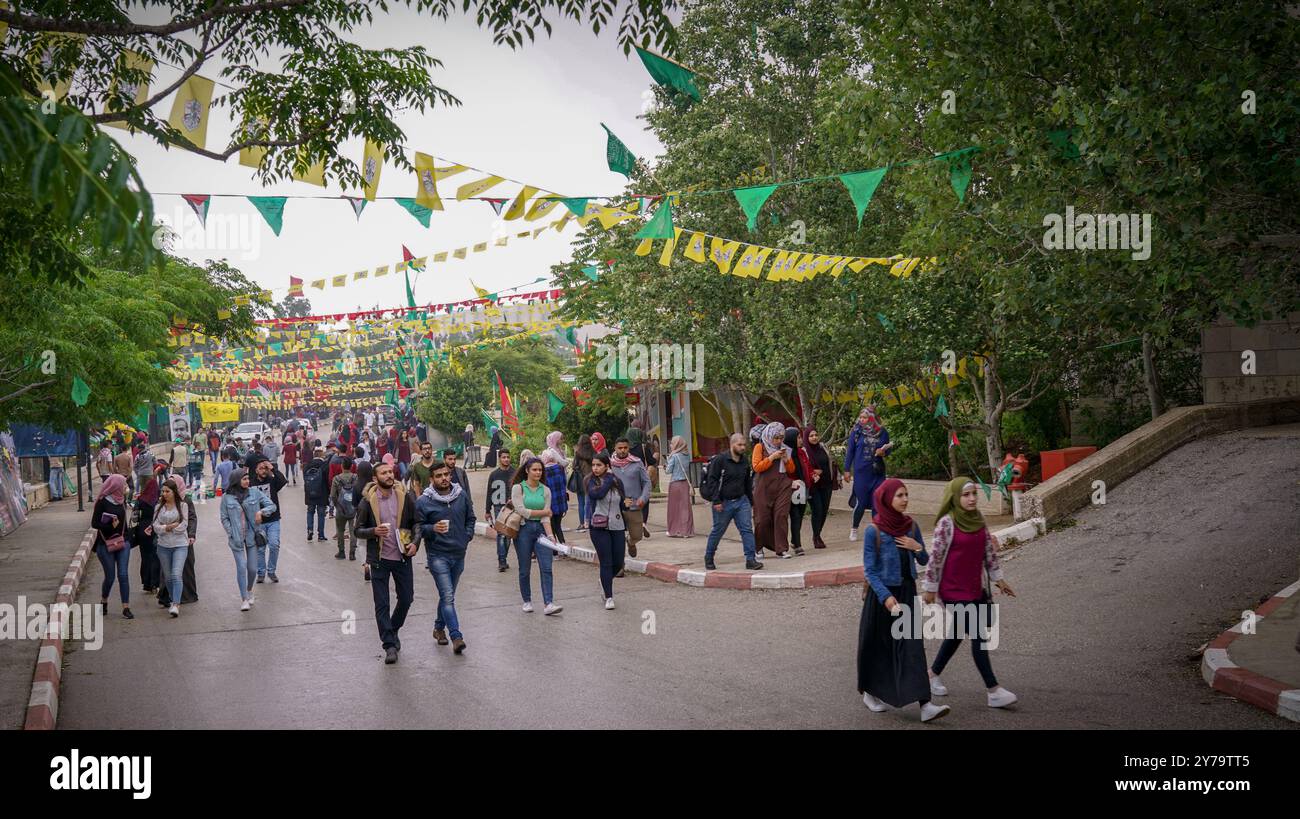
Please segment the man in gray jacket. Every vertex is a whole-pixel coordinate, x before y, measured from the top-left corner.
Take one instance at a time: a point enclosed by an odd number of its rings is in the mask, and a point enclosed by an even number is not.
[[[627,535],[627,552],[630,557],[637,557],[637,544],[645,534],[643,511],[649,500],[651,484],[645,463],[630,453],[630,443],[627,437],[619,437],[616,442],[611,462],[612,470],[622,483],[625,494],[623,506],[623,514]]]

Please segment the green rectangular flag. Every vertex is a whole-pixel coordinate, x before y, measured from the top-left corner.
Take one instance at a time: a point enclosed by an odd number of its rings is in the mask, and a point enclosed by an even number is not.
[[[607,147],[607,160],[608,166],[611,171],[622,173],[630,179],[631,173],[636,163],[636,157],[619,138],[615,136],[607,126],[601,123],[608,136]]]
[[[565,406],[562,399],[554,395],[552,391],[547,390],[548,408],[548,421],[553,423]]]
[[[661,85],[686,94],[697,101],[701,101],[701,95],[694,82],[694,72],[675,62],[636,46],[637,52],[647,70],[655,81]]]

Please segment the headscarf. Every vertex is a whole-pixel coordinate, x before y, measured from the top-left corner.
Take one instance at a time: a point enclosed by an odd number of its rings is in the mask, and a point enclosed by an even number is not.
[[[682,436],[678,435],[672,438],[670,442],[670,455],[681,453],[684,454],[687,450],[686,442]]]
[[[594,452],[598,453],[607,449],[606,441],[602,433],[598,432],[593,432],[590,437],[590,442]]]
[[[946,487],[935,519],[939,519],[950,514],[957,528],[964,532],[971,533],[977,532],[984,528],[986,524],[977,506],[975,510],[967,510],[961,505],[960,499],[967,486],[975,486],[975,480],[965,476],[958,476],[950,481]]]
[[[241,500],[248,494],[248,489],[241,486],[241,482],[244,477],[248,475],[248,469],[241,467],[233,470],[230,474],[226,494],[233,494],[237,499]]]
[[[811,433],[819,431],[815,426],[809,426],[804,428],[801,436],[803,445],[810,453],[815,452],[826,454],[824,447],[820,441],[816,444],[812,444],[809,440]]]
[[[557,449],[563,437],[563,433],[557,430],[548,433],[545,440],[548,448]]]
[[[575,449],[575,456],[587,460],[594,460],[596,452],[593,446],[593,436],[584,433],[579,436]]]
[[[761,441],[766,424],[758,423],[751,428],[748,436],[750,443],[757,443]]]
[[[874,405],[868,405],[863,408],[862,412],[868,413],[868,419],[866,427],[872,434],[878,434],[882,427],[879,421]]]
[[[898,478],[887,478],[875,491],[873,497],[874,508],[873,523],[882,531],[896,537],[903,536],[910,536],[915,526],[913,519],[909,516],[899,512],[892,507],[892,501],[897,491],[905,486]]]
[[[541,454],[540,459],[544,466],[548,466],[552,464],[557,464],[556,454],[555,450],[551,448],[547,448]]]
[[[777,421],[773,421],[764,427],[761,435],[761,439],[766,451],[769,456],[780,450],[787,451],[788,456],[788,448],[784,445],[785,425]]]
[[[107,498],[112,502],[120,505],[125,505],[126,478],[120,474],[112,473],[107,478],[102,485],[97,497],[97,501]]]
[[[560,448],[560,445],[563,438],[563,433],[559,431],[553,431],[546,436],[547,449],[543,451],[542,458],[544,463],[554,463],[563,467],[568,465],[568,459]]]
[[[138,497],[139,502],[150,505],[156,505],[160,490],[160,478],[156,476],[147,481],[145,486]]]
[[[467,432],[472,432],[473,430],[473,424],[471,423],[467,423],[465,430]]]

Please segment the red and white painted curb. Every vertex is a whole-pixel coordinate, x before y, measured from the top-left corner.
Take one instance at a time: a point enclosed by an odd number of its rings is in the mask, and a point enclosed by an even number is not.
[[[857,566],[800,572],[726,571],[682,568],[675,564],[625,558],[625,571],[641,574],[666,582],[675,582],[696,587],[740,590],[801,589],[841,585],[860,584],[864,579],[863,567]],[[1045,522],[1039,517],[996,532],[1000,540],[1006,541],[1012,538],[1022,541],[1031,539],[1045,530]],[[592,563],[598,562],[594,548],[569,544],[557,544],[558,550],[572,558]],[[496,534],[485,522],[478,522],[475,531],[478,535]]]
[[[63,650],[63,618],[69,615],[64,607],[73,605],[94,542],[95,530],[89,529],[68,567],[51,609],[46,635],[42,640],[33,675],[32,687],[23,730],[53,730],[57,721]]]
[[[1230,660],[1227,649],[1232,642],[1243,635],[1241,622],[1214,639],[1204,650],[1201,667],[1203,679],[1214,689],[1254,705],[1288,720],[1300,722],[1300,688],[1292,688],[1288,685],[1238,666]],[[1264,619],[1290,597],[1300,592],[1300,580],[1283,589],[1255,610],[1256,619]]]

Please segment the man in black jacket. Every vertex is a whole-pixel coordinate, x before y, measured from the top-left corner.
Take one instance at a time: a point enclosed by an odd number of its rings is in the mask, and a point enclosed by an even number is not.
[[[473,507],[472,496],[469,495],[470,491],[469,480],[465,469],[457,466],[457,452],[453,449],[449,448],[444,450],[443,455],[443,462],[449,468],[451,477],[451,482],[460,486],[470,499],[470,506]]]
[[[329,490],[326,465],[323,451],[317,447],[311,460],[305,464],[303,471],[304,478],[303,483],[306,507],[307,541],[313,541],[313,517],[317,518],[316,536],[322,541],[326,541],[325,528]]]
[[[410,492],[397,483],[391,464],[381,463],[375,468],[374,481],[367,486],[356,512],[355,535],[366,542],[366,560],[371,569],[371,580],[377,626],[385,653],[385,664],[396,663],[401,646],[399,633],[414,598],[412,559],[419,547],[419,540],[414,535],[416,500]],[[389,582],[391,576],[396,592],[396,605],[390,611]]]
[[[276,507],[273,513],[264,513],[259,529],[266,540],[266,547],[258,547],[258,582],[263,582],[266,576],[274,583],[279,582],[276,570],[280,548],[281,532],[281,511],[278,493],[288,482],[272,461],[260,454],[249,456],[250,487],[257,487],[267,494]],[[270,553],[268,561],[267,556],[268,548]]]
[[[709,464],[705,483],[713,491],[706,499],[712,501],[713,525],[706,544],[705,567],[710,570],[716,569],[714,558],[719,542],[729,523],[734,520],[741,537],[748,570],[760,570],[764,565],[757,561],[752,516],[752,498],[753,476],[747,453],[747,443],[744,435],[738,433],[731,435],[728,452],[715,455]]]

